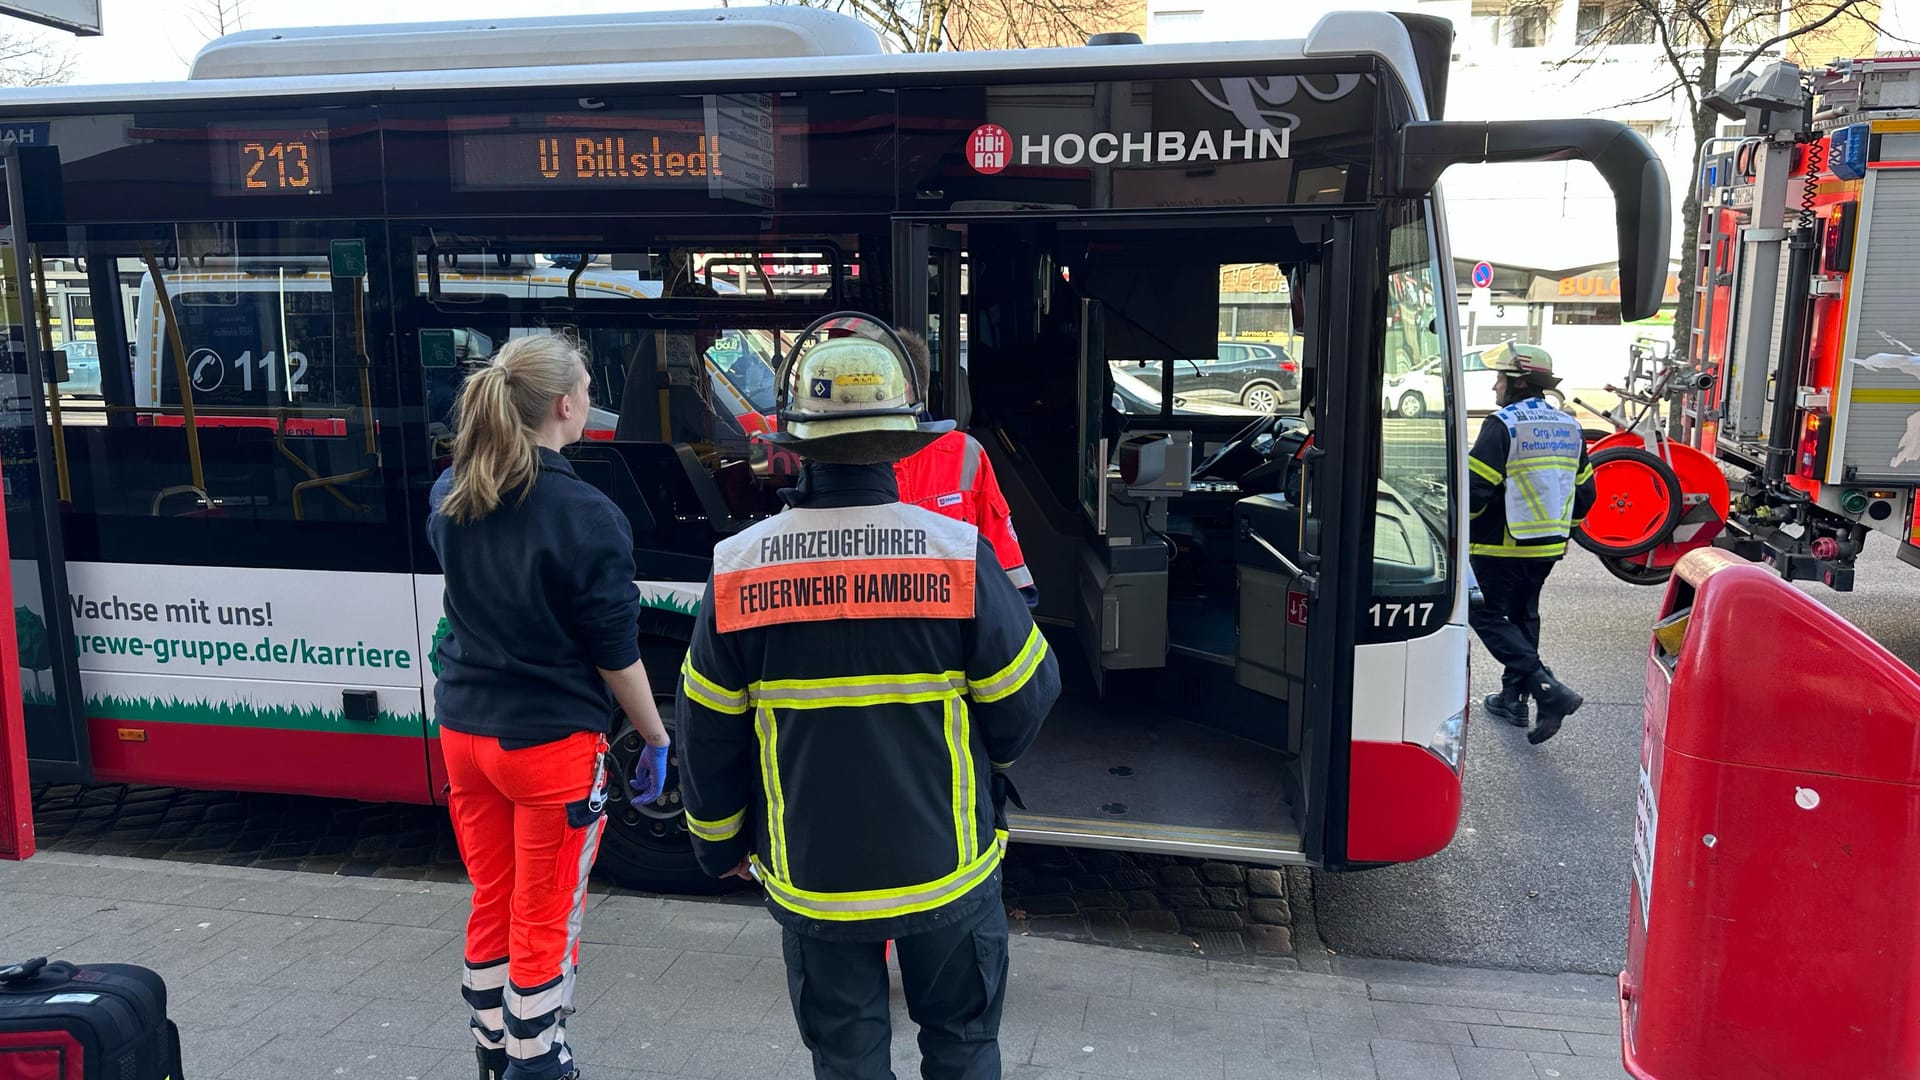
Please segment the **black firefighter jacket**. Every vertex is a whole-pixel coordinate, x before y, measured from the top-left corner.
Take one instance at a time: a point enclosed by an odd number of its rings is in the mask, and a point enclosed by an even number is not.
[[[1006,842],[991,795],[993,770],[1008,767],[1029,747],[1060,690],[1057,664],[1020,594],[974,526],[898,502],[891,467],[809,466],[810,476],[788,510],[720,543],[682,676],[676,717],[681,789],[697,858],[708,873],[722,874],[748,855],[777,920],[798,932],[844,940],[880,940],[905,936],[966,917],[983,902],[998,902],[999,865]]]

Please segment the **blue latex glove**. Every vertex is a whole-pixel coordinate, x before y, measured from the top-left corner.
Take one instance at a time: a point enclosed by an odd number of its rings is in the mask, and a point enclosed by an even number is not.
[[[636,808],[657,801],[662,795],[667,772],[667,759],[670,746],[644,745],[636,761],[630,785],[634,794],[629,802]]]

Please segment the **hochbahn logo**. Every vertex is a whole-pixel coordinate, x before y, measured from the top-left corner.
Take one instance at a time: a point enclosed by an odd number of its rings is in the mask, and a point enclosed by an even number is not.
[[[1290,129],[1246,128],[1196,131],[1099,132],[1089,136],[1076,133],[1037,136],[1023,135],[1018,138],[1017,160],[1022,166],[1228,163],[1283,159],[1290,155]],[[1001,125],[981,124],[968,137],[966,151],[967,162],[978,173],[990,175],[1004,171],[1016,159],[1015,137]]]

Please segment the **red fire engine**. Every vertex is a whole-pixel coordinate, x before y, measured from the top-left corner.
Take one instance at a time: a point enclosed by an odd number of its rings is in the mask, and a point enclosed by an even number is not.
[[[1743,133],[1711,142],[1699,176],[1693,333],[1683,363],[1670,365],[1638,400],[1675,402],[1675,421],[1666,432],[1644,424],[1593,443],[1601,500],[1581,539],[1617,576],[1645,583],[1664,581],[1681,552],[1710,542],[1771,566],[1789,580],[1818,580],[1839,591],[1852,589],[1854,562],[1870,531],[1898,540],[1901,560],[1920,566],[1920,354],[1920,307],[1913,280],[1920,267],[1920,57],[1882,57],[1838,62],[1809,75],[1788,62],[1737,77],[1708,99],[1717,110],[1744,123]],[[1623,447],[1602,463],[1598,450]]]

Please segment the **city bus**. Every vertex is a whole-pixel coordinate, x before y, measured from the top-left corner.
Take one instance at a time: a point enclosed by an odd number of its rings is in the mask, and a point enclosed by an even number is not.
[[[1179,46],[1100,35],[1081,48],[894,55],[862,24],[817,10],[775,8],[245,32],[212,42],[180,83],[6,91],[0,116],[48,136],[6,149],[4,494],[32,776],[43,781],[152,784],[434,804],[446,796],[433,704],[442,579],[425,537],[428,490],[447,464],[448,409],[464,377],[516,334],[571,334],[591,357],[596,429],[567,454],[631,521],[644,654],[658,694],[670,699],[716,541],[778,511],[798,466],[754,437],[771,425],[770,365],[820,315],[861,310],[926,338],[932,361],[929,407],[975,435],[1005,489],[1039,594],[1035,612],[1068,684],[1035,747],[1012,768],[1014,840],[1354,870],[1426,857],[1446,847],[1459,821],[1467,700],[1465,441],[1454,286],[1437,178],[1452,163],[1587,158],[1615,191],[1627,317],[1653,310],[1667,259],[1666,178],[1642,138],[1609,121],[1449,122],[1442,117],[1452,30],[1443,20],[1382,13],[1329,14],[1300,39]],[[662,891],[704,890],[672,783],[659,801],[637,809],[616,793],[600,867],[616,881]],[[1195,391],[1247,297],[1221,283],[1256,276],[1287,303],[1284,388],[1249,406],[1244,394]],[[41,267],[82,274],[100,353],[98,402],[51,393],[49,302]],[[1446,362],[1442,397],[1411,419],[1381,407],[1390,335]],[[615,776],[625,777],[639,741],[614,717]]]

